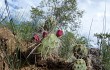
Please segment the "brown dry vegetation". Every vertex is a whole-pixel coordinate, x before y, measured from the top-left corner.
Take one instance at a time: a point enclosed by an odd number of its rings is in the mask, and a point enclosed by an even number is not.
[[[1,28],[0,29],[0,38],[2,38],[6,40],[7,50],[9,54],[13,53],[15,51],[16,47],[19,47],[23,50],[21,51],[26,51],[27,49],[27,47],[28,49],[30,45],[31,45],[33,44],[28,42],[22,41],[20,40],[16,38],[16,37],[8,28],[4,27],[3,27]]]
[[[16,40],[13,34],[8,28],[4,27],[2,28],[0,28],[0,38],[2,38],[6,40],[7,49],[9,54],[11,54],[12,51],[13,53],[16,47],[16,43],[17,44]]]

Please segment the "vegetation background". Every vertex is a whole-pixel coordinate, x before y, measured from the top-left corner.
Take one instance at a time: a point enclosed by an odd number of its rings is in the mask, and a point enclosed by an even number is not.
[[[5,0],[6,9],[8,16],[4,17],[6,18],[1,18],[0,25],[1,29],[3,27],[7,27],[13,34],[16,37],[17,41],[21,42],[25,42],[27,43],[31,42],[33,37],[35,33],[41,34],[43,31],[44,30],[48,31],[49,33],[53,32],[54,33],[59,29],[63,30],[64,34],[60,39],[62,44],[62,48],[60,50],[60,57],[61,57],[67,60],[67,61],[71,61],[73,57],[71,56],[73,55],[72,50],[73,52],[72,48],[74,48],[74,46],[78,44],[82,44],[86,45],[87,48],[91,48],[90,40],[87,37],[81,36],[78,34],[77,29],[80,28],[81,19],[83,15],[84,11],[79,9],[78,9],[77,5],[77,1],[75,0],[42,0],[38,7],[32,7],[31,12],[31,21],[18,22],[16,22],[20,20],[17,20],[11,17],[9,8],[7,0]],[[105,70],[109,70],[109,63],[110,59],[109,53],[110,51],[108,49],[110,48],[109,45],[109,34],[105,34],[106,33],[102,34],[97,34],[95,35],[99,41],[98,44],[101,48],[100,47],[101,56],[98,57],[102,60],[102,68],[104,67]],[[13,65],[14,64],[11,60],[11,59],[14,60],[14,58],[7,56],[8,64],[10,64],[10,65],[12,69],[14,68]],[[16,47],[18,48],[22,45],[18,45]],[[20,64],[18,62],[18,69]],[[45,7],[48,10],[44,10]],[[44,50],[42,51],[46,51],[48,50]],[[106,40],[107,38],[107,42]]]

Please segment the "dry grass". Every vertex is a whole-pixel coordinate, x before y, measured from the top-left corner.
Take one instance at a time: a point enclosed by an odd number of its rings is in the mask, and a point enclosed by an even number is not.
[[[14,52],[17,47],[21,48],[23,52],[24,51],[25,51],[30,47],[28,46],[32,45],[32,43],[23,41],[18,39],[17,38],[8,28],[4,27],[0,28],[0,38],[6,39],[6,44],[8,53],[10,54]]]
[[[14,51],[16,48],[17,43],[15,38],[13,34],[8,28],[4,27],[2,28],[0,28],[0,38],[6,39],[6,44],[8,53],[11,54],[13,51],[14,53]]]

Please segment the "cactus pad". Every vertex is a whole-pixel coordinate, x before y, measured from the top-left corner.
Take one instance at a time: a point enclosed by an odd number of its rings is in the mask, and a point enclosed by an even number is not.
[[[38,50],[41,54],[42,56],[47,57],[48,55],[52,55],[50,54],[54,52],[52,51],[56,51],[54,50],[60,46],[60,41],[55,34],[50,34],[42,40],[42,44],[41,45],[38,49]]]
[[[87,67],[85,61],[82,59],[77,59],[74,63],[73,67],[71,68],[74,70],[87,70]]]
[[[78,59],[86,57],[88,53],[88,51],[87,47],[81,44],[77,44],[79,45],[75,45],[73,49],[74,56]]]

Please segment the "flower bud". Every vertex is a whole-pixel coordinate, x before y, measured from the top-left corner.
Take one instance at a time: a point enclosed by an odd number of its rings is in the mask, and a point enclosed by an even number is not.
[[[34,36],[34,39],[36,42],[40,42],[40,39],[38,35],[36,33]]]
[[[56,35],[57,37],[61,37],[63,35],[63,31],[61,30],[57,30]]]
[[[45,30],[42,35],[43,38],[45,38],[48,34],[47,30],[46,32]]]

